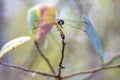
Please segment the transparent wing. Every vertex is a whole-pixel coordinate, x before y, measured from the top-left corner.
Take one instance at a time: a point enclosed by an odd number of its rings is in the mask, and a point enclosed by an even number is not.
[[[78,38],[77,39],[80,40],[86,37],[86,34],[84,32],[84,23],[82,19],[58,19],[60,18],[53,20],[48,19],[44,19],[44,20],[38,22],[46,23],[50,23],[49,22],[55,26],[55,27],[60,26],[58,23],[59,20],[63,20],[64,22],[63,26],[62,24],[63,29],[62,29],[64,33],[67,37],[65,38],[72,38],[76,36],[76,37],[80,37]],[[79,38],[80,38],[81,39],[79,39]]]
[[[50,23],[54,25],[55,27],[57,23],[58,26],[58,21],[61,20],[65,21],[64,22],[63,28],[65,26],[69,27],[68,26],[72,28],[81,29],[82,29],[84,25],[84,21],[80,19],[60,19],[62,18],[58,19],[60,18],[54,20],[52,19],[44,19],[40,21],[38,19],[35,23],[35,25],[38,25],[40,23],[45,23],[43,24],[48,23]]]

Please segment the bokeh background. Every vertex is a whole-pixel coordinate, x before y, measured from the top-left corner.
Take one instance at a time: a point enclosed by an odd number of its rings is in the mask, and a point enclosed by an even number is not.
[[[57,14],[57,18],[67,19],[82,20],[82,16],[83,14],[88,16],[88,17],[94,25],[94,27],[96,30],[101,40],[105,56],[105,61],[110,60],[112,55],[113,56],[117,54],[120,54],[120,27],[119,29],[120,21],[120,0],[30,0],[0,0],[0,49],[7,42],[17,37],[29,35],[29,31],[27,23],[27,13],[28,9],[37,4],[51,4],[55,6]],[[64,30],[63,30],[66,36],[66,41],[65,56],[63,65],[66,67],[62,71],[62,75],[70,74],[76,72],[78,72],[82,70],[86,70],[91,69],[97,67],[100,63],[98,56],[89,41],[86,34],[81,30],[73,27],[83,27],[82,23],[78,22],[76,22],[69,20],[71,21],[65,21]],[[34,45],[33,46],[33,41],[29,42],[10,52],[11,53],[6,55],[0,60],[3,62],[32,69],[37,70],[44,72],[51,73],[47,65],[44,60],[40,57],[38,52]],[[54,26],[50,33],[43,38],[40,42],[40,47],[42,51],[50,61],[52,64],[56,72],[58,71],[58,66],[59,60],[61,53],[61,39],[57,30]],[[53,79],[48,77],[44,77],[36,74],[34,73],[30,73],[23,71],[7,67],[0,65],[0,79],[3,80],[55,80]],[[98,72],[94,74],[88,74],[76,76],[72,78],[66,79],[67,80],[119,80],[120,69],[118,68],[119,69],[115,69],[104,71]],[[116,58],[113,63],[108,65],[114,65],[119,63],[120,61],[118,56],[117,60]]]

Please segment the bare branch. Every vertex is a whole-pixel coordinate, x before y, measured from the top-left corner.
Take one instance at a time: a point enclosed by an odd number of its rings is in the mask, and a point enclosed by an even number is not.
[[[24,71],[30,72],[31,73],[35,73],[43,76],[54,77],[57,75],[54,75],[46,73],[40,72],[41,71],[32,70],[22,67],[13,65],[6,63],[2,63],[0,62],[1,65],[4,66],[13,68],[18,69]]]
[[[118,59],[119,56],[120,58],[120,51],[116,51],[118,52],[112,53],[111,52],[110,56],[106,55],[105,59],[103,60],[106,60],[105,63],[106,66],[110,64],[117,59]],[[106,57],[108,56],[109,58],[108,60]]]
[[[28,72],[33,73],[34,73],[44,76],[57,78],[55,79],[59,80],[69,78],[83,74],[90,74],[91,73],[91,75],[88,77],[92,76],[92,73],[93,74],[100,71],[112,69],[116,68],[120,68],[120,64],[115,65],[111,66],[107,66],[108,64],[107,65],[98,67],[90,70],[80,71],[81,72],[71,74],[61,77],[61,69],[63,68],[62,64],[64,56],[62,56],[60,60],[59,66],[60,66],[58,75],[55,75],[41,72],[40,71],[32,70],[22,67],[13,65],[6,63],[0,63],[2,66],[10,67],[13,68]],[[65,47],[65,43],[64,45],[63,49]],[[64,49],[61,51],[64,52]],[[110,63],[111,61],[112,60],[113,61],[111,58]],[[115,58],[115,57],[113,58],[114,60]],[[117,56],[118,56],[118,55],[117,54]],[[116,57],[116,58],[117,58],[118,57]],[[108,62],[107,61],[107,63],[108,63]]]
[[[109,56],[107,53],[107,56],[106,54],[104,58],[105,64],[103,65],[108,66],[109,65],[117,59],[118,59],[119,56],[120,58],[120,51],[117,51],[117,52],[109,54]],[[92,73],[90,74],[85,78],[82,80],[88,80],[92,77],[93,77],[95,73]],[[108,56],[109,58],[110,59],[107,58]]]
[[[62,77],[62,79],[70,78],[81,74],[86,74],[93,73],[105,70],[107,70],[115,68],[120,68],[120,64],[113,66],[108,66],[106,67],[102,66],[104,67],[100,67],[93,69],[89,70],[81,71],[77,73],[72,74]]]
[[[38,43],[36,42],[34,42],[35,45],[42,58],[45,60],[51,70],[54,75],[55,73],[55,71],[53,67],[48,59],[42,52],[39,48]]]
[[[56,80],[61,80],[61,71],[64,67],[62,65],[64,57],[64,52],[66,43],[65,42],[65,36],[61,29],[62,28],[57,29],[59,30],[62,41],[62,50],[61,54],[62,52],[61,58],[59,64],[58,74],[56,78],[58,79]]]

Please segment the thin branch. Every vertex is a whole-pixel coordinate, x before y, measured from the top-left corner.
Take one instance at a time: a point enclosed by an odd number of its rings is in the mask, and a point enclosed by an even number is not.
[[[51,77],[55,77],[56,76],[51,74],[40,72],[41,71],[32,70],[22,67],[13,65],[6,63],[2,63],[0,62],[1,65],[4,66],[13,68],[18,69],[23,71],[27,71],[27,72],[39,74],[39,75]]]
[[[89,70],[81,71],[77,73],[75,73],[61,77],[61,73],[60,71],[59,79],[58,80],[69,78],[79,75],[83,74],[87,74],[92,73],[92,74],[100,71],[112,69],[116,68],[120,68],[120,64],[112,66],[104,66],[98,67],[94,69]],[[4,66],[13,68],[17,69],[28,72],[33,73],[34,73],[45,76],[51,77],[58,78],[58,75],[55,75],[41,72],[40,71],[32,70],[22,67],[13,65],[6,63],[0,63],[3,67]],[[61,63],[61,67],[60,70],[63,68]]]
[[[54,69],[47,57],[43,54],[41,50],[40,50],[37,42],[34,42],[35,45],[42,58],[45,60],[51,70],[53,74],[56,74]]]
[[[105,66],[107,67],[103,66],[105,67],[100,67],[93,69],[89,70],[81,71],[77,73],[72,74],[62,77],[62,79],[70,78],[81,74],[86,74],[98,72],[103,70],[107,70],[115,68],[120,68],[120,64],[113,66]]]
[[[57,80],[61,80],[61,72],[64,67],[62,66],[64,57],[64,52],[66,43],[65,42],[65,36],[60,27],[59,29],[60,34],[62,41],[62,50],[61,54],[62,52],[61,58],[59,63],[59,67],[58,71]]]
[[[109,54],[105,55],[104,62],[105,62],[104,66],[108,66],[109,65],[117,59],[118,59],[119,56],[120,58],[120,51],[115,51],[117,52],[112,53],[109,55],[107,55]],[[90,74],[85,78],[82,80],[88,80],[92,77],[93,77],[95,73],[94,74],[92,73]],[[109,59],[105,58],[108,57],[109,57]],[[101,66],[100,64],[99,66]]]
[[[110,64],[120,57],[120,51],[116,51],[116,52],[110,54],[109,59],[105,59],[107,58],[103,59],[107,61],[105,61],[105,66],[106,66]],[[107,56],[107,55],[106,54],[106,56]]]

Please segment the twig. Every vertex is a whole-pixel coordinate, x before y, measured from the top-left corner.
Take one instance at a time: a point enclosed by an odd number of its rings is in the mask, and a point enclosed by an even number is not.
[[[114,61],[120,57],[120,51],[116,51],[116,52],[110,54],[109,59],[104,58],[106,59],[103,60],[107,60],[105,62],[105,66],[106,66],[110,64]],[[107,57],[107,55],[105,56]]]
[[[13,65],[6,63],[2,63],[0,62],[1,65],[4,66],[13,68],[18,69],[23,71],[27,71],[27,72],[39,74],[39,75],[51,77],[55,77],[56,76],[51,74],[40,72],[41,71],[32,70],[22,67]]]
[[[120,51],[116,51],[116,52],[110,54],[110,57],[107,53],[107,55],[105,55],[104,59],[105,63],[104,66],[108,66],[109,65],[117,59],[118,59],[119,56],[120,58]],[[92,77],[93,77],[95,73],[94,74],[92,73],[90,74],[85,78],[82,80],[88,80]],[[109,59],[105,58],[108,57],[109,57]],[[113,56],[113,54],[114,54],[114,55]],[[99,66],[100,66],[100,65],[99,64]]]
[[[120,64],[113,66],[100,67],[94,69],[82,71],[77,73],[72,74],[62,77],[62,79],[64,79],[76,76],[82,74],[86,74],[98,72],[104,70],[106,70],[116,68],[120,68]]]
[[[56,74],[54,69],[47,57],[43,54],[41,50],[40,50],[37,42],[34,42],[35,45],[42,58],[45,60],[51,70],[53,74]]]
[[[94,69],[91,69],[91,70],[85,70],[85,71],[81,71],[77,73],[73,73],[74,74],[66,75],[66,76],[61,77],[61,69],[64,68],[62,67],[62,63],[61,63],[61,67],[59,69],[60,70],[59,72],[59,75],[53,75],[53,74],[43,73],[44,72],[36,71],[36,70],[31,70],[26,68],[28,68],[20,67],[20,66],[15,66],[15,65],[12,65],[7,63],[2,63],[0,62],[0,63],[2,66],[11,67],[11,68],[19,69],[19,70],[26,71],[26,72],[35,73],[40,75],[43,75],[43,76],[54,77],[54,78],[58,78],[58,80],[61,80],[62,79],[70,78],[81,74],[89,74],[89,73],[92,73],[92,74],[100,71],[103,71],[103,70],[109,70],[109,69],[120,68],[120,64],[117,65],[114,65],[114,66],[101,66],[101,67],[98,67]],[[63,62],[63,59],[62,59],[62,62]],[[64,57],[63,57],[64,58]]]
[[[61,58],[59,63],[59,67],[58,71],[57,80],[61,80],[61,71],[64,67],[62,65],[64,57],[64,52],[66,43],[65,42],[65,36],[61,29],[61,27],[59,30],[62,41],[62,53]]]

